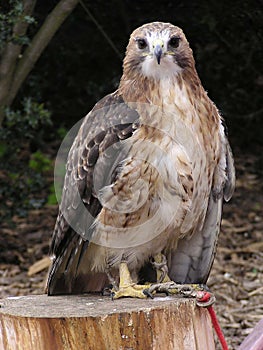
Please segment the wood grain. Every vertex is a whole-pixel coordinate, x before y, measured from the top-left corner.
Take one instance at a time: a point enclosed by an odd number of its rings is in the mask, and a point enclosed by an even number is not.
[[[0,349],[7,350],[83,350],[138,350],[158,349],[173,350],[214,350],[215,348],[210,320],[207,310],[196,307],[194,300],[174,297],[156,297],[152,300],[124,299],[112,301],[107,297],[103,297],[91,295],[73,296],[60,296],[52,297],[44,295],[34,295],[21,297],[2,299],[0,313]]]

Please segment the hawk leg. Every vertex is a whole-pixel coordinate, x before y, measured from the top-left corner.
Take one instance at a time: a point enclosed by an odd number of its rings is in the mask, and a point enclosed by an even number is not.
[[[165,256],[161,252],[153,257],[151,263],[156,270],[157,276],[157,283],[167,282],[171,282],[171,281],[168,275],[168,271],[167,260]]]
[[[182,284],[176,283],[169,278],[168,271],[167,260],[165,256],[161,252],[153,257],[151,263],[156,270],[157,276],[157,283],[152,283],[148,290],[150,295],[157,292],[157,293],[174,294],[189,295],[197,291],[206,289],[203,285],[195,284]]]
[[[119,269],[120,278],[119,287],[117,291],[113,286],[112,293],[112,297],[113,299],[117,299],[123,297],[148,298],[146,297],[151,296],[149,292],[148,294],[148,290],[150,286],[150,284],[146,285],[139,285],[133,282],[126,262],[123,260],[120,264]]]
[[[107,268],[106,271],[107,276],[110,283],[115,290],[118,290],[117,284],[115,280],[110,271],[110,268]]]

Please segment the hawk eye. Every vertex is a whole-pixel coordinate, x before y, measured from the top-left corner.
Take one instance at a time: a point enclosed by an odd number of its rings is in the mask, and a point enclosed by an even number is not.
[[[143,49],[147,47],[147,43],[145,39],[140,38],[136,40],[137,42],[138,47],[139,49]]]
[[[180,38],[181,37],[174,36],[172,37],[171,38],[168,43],[169,46],[173,48],[177,48],[179,46]]]

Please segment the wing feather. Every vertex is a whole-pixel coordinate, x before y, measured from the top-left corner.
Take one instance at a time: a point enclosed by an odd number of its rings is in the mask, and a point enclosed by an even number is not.
[[[169,259],[169,275],[171,279],[179,283],[205,283],[208,277],[214,258],[216,249],[217,239],[219,234],[222,210],[222,198],[215,200],[212,194],[210,195],[208,208],[204,224],[201,231],[198,231],[193,234],[190,239],[185,238],[185,239],[179,241],[176,251],[171,251]]]
[[[170,256],[168,257],[169,265],[169,275],[171,279],[179,283],[206,283],[215,257],[217,241],[220,230],[222,211],[223,198],[227,201],[230,199],[234,191],[235,181],[235,173],[233,157],[230,146],[226,138],[225,134],[223,144],[226,145],[223,156],[225,159],[226,168],[222,169],[219,164],[215,171],[216,173],[221,172],[221,178],[225,178],[225,182],[222,182],[222,188],[216,190],[217,192],[222,194],[215,196],[212,188],[210,195],[204,223],[200,230],[198,227],[190,238],[190,239],[179,240],[176,250],[170,252]]]
[[[93,222],[100,212],[102,207],[98,198],[99,191],[104,187],[112,183],[117,173],[115,169],[118,165],[125,158],[126,154],[120,143],[131,137],[138,126],[138,113],[127,106],[119,94],[116,92],[107,96],[97,103],[93,109],[84,120],[70,150],[67,161],[63,192],[58,216],[52,238],[50,253],[53,257],[53,262],[49,274],[47,285],[48,294],[69,293],[84,292],[92,283],[100,288],[106,280],[105,276],[99,276],[101,283],[95,280],[91,282],[87,276],[81,276],[78,270],[87,249],[89,242],[83,238],[92,235]]]
[[[235,187],[235,172],[234,161],[231,148],[228,142],[227,141],[226,148],[226,175],[227,177],[224,189],[224,197],[225,201],[229,201],[231,198],[233,194]]]

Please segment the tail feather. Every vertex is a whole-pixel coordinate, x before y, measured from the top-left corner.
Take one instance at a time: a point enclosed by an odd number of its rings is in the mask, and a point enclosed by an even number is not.
[[[101,292],[109,283],[106,273],[95,273],[82,267],[85,266],[85,255],[89,242],[81,239],[80,236],[75,234],[64,248],[60,255],[54,257],[53,262],[48,274],[46,289],[47,295],[72,294],[76,294],[92,292]]]

